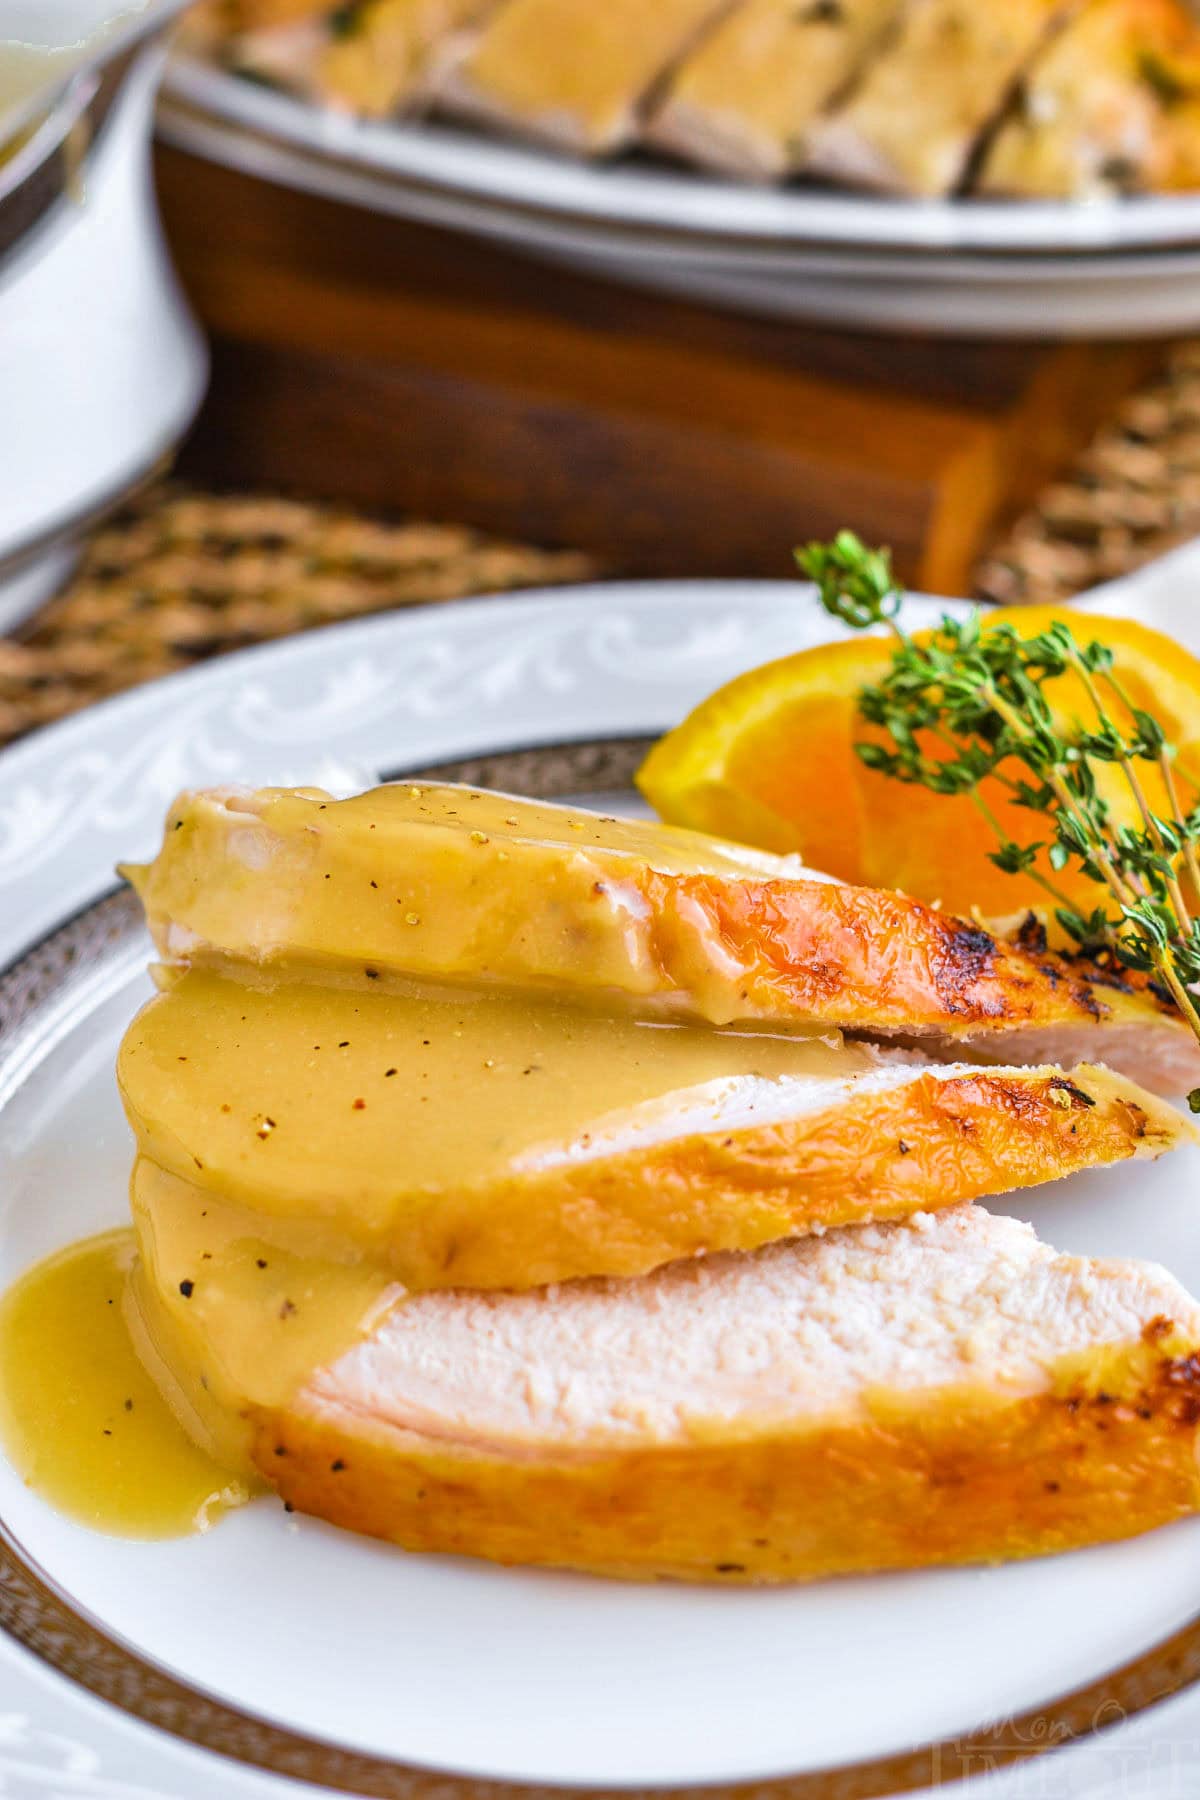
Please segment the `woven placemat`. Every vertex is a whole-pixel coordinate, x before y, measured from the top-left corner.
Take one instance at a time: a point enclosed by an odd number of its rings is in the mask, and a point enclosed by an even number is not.
[[[140,682],[187,667],[211,656],[323,624],[404,606],[477,594],[584,580],[597,572],[595,562],[582,554],[544,551],[491,538],[462,527],[380,520],[339,508],[268,496],[215,496],[167,484],[154,487],[93,536],[68,587],[29,622],[18,638],[0,639],[0,743]]]
[[[1162,378],[1131,396],[1066,476],[1048,489],[983,558],[975,574],[975,592],[981,598],[1004,604],[1062,602],[1101,582],[1129,573],[1188,538],[1200,535],[1200,341],[1174,346]]]
[[[168,483],[150,490],[93,536],[67,589],[34,617],[17,638],[0,639],[0,743],[108,695],[222,652],[318,625],[397,607],[532,585],[569,583],[603,573],[591,557],[498,541],[462,527],[374,519],[349,510],[278,497],[202,494]],[[1200,342],[1175,347],[1163,378],[1132,397],[1068,473],[982,558],[973,587],[980,598],[1005,603],[1062,601],[1100,581],[1124,574],[1200,530]]]

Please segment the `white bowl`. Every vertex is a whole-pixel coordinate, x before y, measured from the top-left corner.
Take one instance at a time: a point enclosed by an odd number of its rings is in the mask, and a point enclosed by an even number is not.
[[[6,449],[0,495],[0,628],[37,601],[63,561],[64,547],[163,464],[196,412],[207,379],[207,353],[166,254],[155,203],[149,162],[152,110],[163,59],[153,48],[132,63],[75,183],[0,261],[0,409]]]

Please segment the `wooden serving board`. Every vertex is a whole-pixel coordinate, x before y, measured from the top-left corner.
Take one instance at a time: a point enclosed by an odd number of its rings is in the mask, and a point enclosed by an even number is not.
[[[471,525],[531,542],[589,550],[619,573],[786,575],[793,543],[851,524],[870,540],[891,543],[903,578],[933,591],[965,592],[977,552],[1156,367],[1162,351],[1149,344],[1035,345],[873,337],[742,317],[546,266],[477,240],[407,223],[271,185],[163,147],[156,165],[167,230],[183,279],[214,341],[213,390],[183,462],[187,475],[217,485],[260,485]]]

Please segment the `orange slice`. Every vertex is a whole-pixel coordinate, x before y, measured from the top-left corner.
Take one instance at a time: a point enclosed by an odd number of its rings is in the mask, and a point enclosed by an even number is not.
[[[868,770],[854,751],[856,742],[887,739],[858,716],[857,699],[861,686],[877,681],[891,660],[887,637],[859,637],[807,650],[749,671],[708,698],[652,750],[637,777],[639,788],[665,820],[779,852],[799,852],[809,865],[855,883],[897,888],[965,914],[975,907],[993,917],[1052,903],[1033,877],[1006,875],[989,860],[996,836],[970,796],[944,797]],[[1001,609],[985,615],[984,632],[1010,623],[1023,638],[1035,636],[1060,617],[1071,625],[1079,642],[1099,641],[1114,651],[1116,674],[1132,704],[1153,714],[1177,751],[1176,775],[1181,805],[1192,807],[1200,790],[1200,661],[1163,634],[1133,622],[1040,607]],[[1045,840],[1045,819],[1012,804],[1000,779],[989,779],[980,791],[1004,829],[1020,844]],[[1046,695],[1060,717],[1096,718],[1080,678],[1068,675],[1046,685]],[[1136,805],[1118,768],[1102,768],[1100,786],[1117,820],[1136,821]],[[1156,765],[1141,762],[1137,768],[1151,807],[1167,811],[1164,781]],[[1095,903],[1093,883],[1069,869],[1053,879],[1079,905]],[[1128,718],[1115,700],[1109,709],[1122,725]]]

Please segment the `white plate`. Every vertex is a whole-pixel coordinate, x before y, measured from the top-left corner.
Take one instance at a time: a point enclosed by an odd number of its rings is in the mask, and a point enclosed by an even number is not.
[[[0,1621],[38,1654],[0,1637],[0,1788],[8,1765],[75,1755],[78,1783],[46,1778],[17,1792],[127,1792],[106,1769],[136,1770],[139,1787],[194,1799],[257,1792],[254,1764],[354,1792],[416,1794],[413,1765],[522,1782],[637,1787],[811,1774],[894,1758],[855,1792],[906,1791],[962,1770],[962,1744],[935,1759],[927,1745],[1011,1716],[1001,1744],[1039,1743],[1060,1727],[1059,1696],[1092,1686],[1072,1720],[1109,1722],[1136,1699],[1110,1672],[1150,1654],[1135,1690],[1138,1707],[1174,1683],[1155,1647],[1191,1623],[1200,1589],[1200,1520],[1120,1546],[1018,1566],[853,1581],[766,1592],[640,1587],[401,1554],[258,1502],[202,1538],[149,1546],[101,1538],[55,1516],[0,1463]],[[542,750],[489,771],[511,784],[612,788],[633,758],[623,742],[661,729],[719,681],[756,662],[832,635],[810,595],[789,584],[662,583],[497,600],[361,622],[233,657],[92,709],[0,756],[0,967],[0,1022],[0,1283],[55,1245],[122,1218],[129,1145],[112,1087],[117,1034],[145,987],[143,942],[121,897],[95,909],[117,857],[151,851],[168,798],[182,781],[303,779],[340,785],[530,744]],[[1121,1172],[1075,1180],[1020,1207],[1065,1248],[1158,1257],[1200,1289],[1194,1197],[1200,1154],[1138,1170],[1136,1197]],[[1119,1728],[1128,1755],[1200,1734],[1200,1705],[1189,1692]],[[1106,1738],[1089,1757],[1057,1756],[1054,1793],[1094,1792]],[[242,1769],[184,1745],[195,1736],[240,1760]],[[67,1672],[105,1698],[104,1708],[48,1669]],[[795,1796],[833,1791],[797,1782]]]
[[[1086,202],[905,201],[813,187],[759,187],[638,161],[589,163],[444,124],[362,121],[255,84],[194,58],[177,56],[167,73],[167,99],[334,163],[340,161],[423,189],[692,241],[692,248],[725,240],[837,245],[931,252],[951,250],[1033,254],[1161,248],[1200,244],[1200,194]]]

